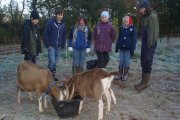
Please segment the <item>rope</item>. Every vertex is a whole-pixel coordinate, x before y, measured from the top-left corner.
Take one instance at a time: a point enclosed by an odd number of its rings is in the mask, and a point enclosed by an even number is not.
[[[32,95],[26,90],[16,81],[17,85],[22,89],[30,96]]]

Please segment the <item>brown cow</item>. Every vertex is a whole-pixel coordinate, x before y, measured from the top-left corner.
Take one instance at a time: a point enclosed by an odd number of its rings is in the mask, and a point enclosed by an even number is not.
[[[69,89],[69,91],[71,90],[72,92],[70,96],[70,99],[79,95],[83,98],[86,96],[95,98],[98,103],[99,110],[98,119],[99,120],[103,119],[103,103],[102,98],[105,94],[105,96],[107,100],[107,107],[106,111],[107,115],[110,111],[111,97],[112,97],[115,105],[116,103],[116,99],[113,92],[111,88],[111,83],[116,75],[118,75],[118,73],[116,72],[112,72],[110,73],[100,68],[96,68],[86,72],[77,74],[71,77],[66,83]],[[83,100],[80,103],[79,112],[79,114],[82,108]]]
[[[53,77],[50,71],[47,69],[33,63],[28,61],[22,61],[18,66],[17,71],[17,75],[18,93],[18,103],[22,102],[20,100],[20,92],[23,91],[30,92],[30,96],[31,92],[35,91],[38,96],[39,108],[39,112],[43,112],[42,103],[43,96],[41,96],[43,92],[44,93],[47,92],[48,89],[49,94],[58,100],[62,100],[70,98],[68,97],[70,96],[66,93],[70,93],[67,91],[60,90],[60,88],[55,84],[57,83],[52,84],[53,78]],[[47,108],[47,102],[46,97],[45,95],[45,100],[44,105],[45,103],[45,108]],[[31,95],[30,97],[31,101],[32,100],[32,96]]]

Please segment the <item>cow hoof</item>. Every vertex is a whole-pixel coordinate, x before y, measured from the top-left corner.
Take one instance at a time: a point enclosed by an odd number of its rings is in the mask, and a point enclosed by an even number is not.
[[[106,115],[108,115],[110,112],[111,111],[106,111]]]
[[[41,113],[45,112],[43,110],[39,110],[40,114]]]

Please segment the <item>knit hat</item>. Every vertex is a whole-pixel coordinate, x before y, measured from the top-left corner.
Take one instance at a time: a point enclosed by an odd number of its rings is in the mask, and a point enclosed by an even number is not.
[[[40,18],[38,12],[35,10],[34,10],[31,12],[30,19],[39,19]]]
[[[105,17],[109,18],[109,12],[107,11],[103,11],[101,14],[101,16],[105,16]]]
[[[146,9],[150,7],[150,2],[147,0],[142,0],[139,4],[139,8],[146,8]]]

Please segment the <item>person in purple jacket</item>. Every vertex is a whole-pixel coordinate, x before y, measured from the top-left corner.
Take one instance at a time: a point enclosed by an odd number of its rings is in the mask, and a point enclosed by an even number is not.
[[[60,49],[63,49],[65,45],[66,41],[66,27],[65,22],[61,19],[63,19],[64,11],[62,8],[57,8],[55,11],[55,17],[51,18],[48,22],[44,33],[44,43],[46,47],[48,50],[48,59],[49,59],[48,63],[48,67],[52,74],[54,78],[54,80],[58,80],[55,77],[56,71],[56,67],[59,60],[59,55]]]
[[[98,64],[98,66],[96,67],[101,68],[105,68],[109,61],[109,52],[110,52],[112,47],[112,43],[113,43],[116,37],[116,32],[113,26],[109,21],[109,12],[107,11],[103,11],[101,14],[101,21],[95,26],[94,31],[94,49],[96,52]]]

